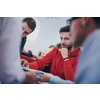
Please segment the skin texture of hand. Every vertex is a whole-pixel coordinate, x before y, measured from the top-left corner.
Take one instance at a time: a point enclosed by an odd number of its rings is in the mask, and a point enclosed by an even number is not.
[[[40,75],[43,79],[38,78],[38,81],[41,82],[49,82],[50,78],[50,76],[43,74],[41,75]],[[37,73],[39,73],[39,71],[34,72]]]
[[[21,65],[29,68],[29,64],[28,61],[24,60],[26,59],[21,59]]]
[[[63,58],[69,57],[68,56],[68,49],[67,48],[66,48],[59,49],[60,52]]]
[[[35,73],[36,72],[30,71],[29,72],[25,72],[26,76],[26,77],[23,83],[26,84],[32,84],[37,83],[38,79]]]
[[[42,76],[43,79],[38,79],[39,82],[49,82],[50,78],[50,76],[44,74],[39,76]]]

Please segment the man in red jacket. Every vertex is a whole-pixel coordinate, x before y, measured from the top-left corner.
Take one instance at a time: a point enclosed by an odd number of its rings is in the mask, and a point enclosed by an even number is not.
[[[74,78],[77,68],[77,64],[79,55],[81,50],[79,49],[81,48],[76,48],[73,46],[72,45],[72,37],[70,33],[70,26],[64,26],[66,27],[62,27],[59,32],[60,34],[61,44],[61,48],[55,48],[45,56],[41,59],[31,63],[28,63],[26,60],[22,59],[21,64],[24,66],[31,68],[31,69],[42,70],[46,67],[44,66],[51,66],[50,71],[50,73],[53,73],[51,74],[56,75],[62,78],[63,79],[68,80],[75,81],[75,78]]]

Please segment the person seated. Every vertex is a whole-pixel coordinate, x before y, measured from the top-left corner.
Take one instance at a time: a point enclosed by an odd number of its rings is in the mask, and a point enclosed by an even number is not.
[[[61,47],[62,48],[55,48],[50,52],[47,54],[42,58],[41,59],[31,63],[29,63],[25,60],[23,59],[21,60],[21,64],[24,66],[31,68],[31,69],[42,70],[47,66],[51,66],[50,71],[51,74],[56,75],[62,78],[63,79],[68,80],[75,81],[75,76],[77,68],[77,64],[80,52],[81,52],[81,49],[80,48],[76,48],[72,45],[72,41],[73,39],[70,33],[70,26],[64,26],[66,27],[62,27],[59,32],[60,33]]]
[[[74,83],[77,84],[100,84],[100,49],[99,51],[100,47],[100,17],[72,17],[69,21],[71,24],[71,33],[74,38],[73,39],[73,44],[75,47],[80,46],[84,47],[83,48],[83,49],[80,55],[79,61],[78,68],[76,76],[76,81]],[[52,84],[73,84],[73,82],[72,82],[68,80],[64,80],[60,78],[55,76],[51,76],[51,77],[44,74],[45,75],[40,75],[42,78],[42,80],[39,79],[39,81],[48,82]]]

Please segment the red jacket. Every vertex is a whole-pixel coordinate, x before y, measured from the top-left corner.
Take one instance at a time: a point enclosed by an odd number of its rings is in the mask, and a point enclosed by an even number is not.
[[[78,58],[81,50],[79,49],[81,48],[76,48],[72,53],[67,56],[69,56],[69,60],[64,61],[64,60],[61,54],[58,50],[60,49],[58,48],[54,48],[54,49],[41,59],[36,61],[32,63],[28,63],[30,64],[30,68],[33,69],[39,70],[43,70],[45,66],[51,66],[50,73],[53,73],[51,74],[56,75],[62,78],[63,79],[68,80],[75,81],[75,78],[74,78],[77,66]]]

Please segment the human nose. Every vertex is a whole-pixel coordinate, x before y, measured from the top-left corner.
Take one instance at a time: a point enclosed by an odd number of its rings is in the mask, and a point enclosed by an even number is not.
[[[22,30],[22,34],[24,34],[24,30]]]
[[[61,41],[61,44],[65,43],[65,40],[63,38]]]

